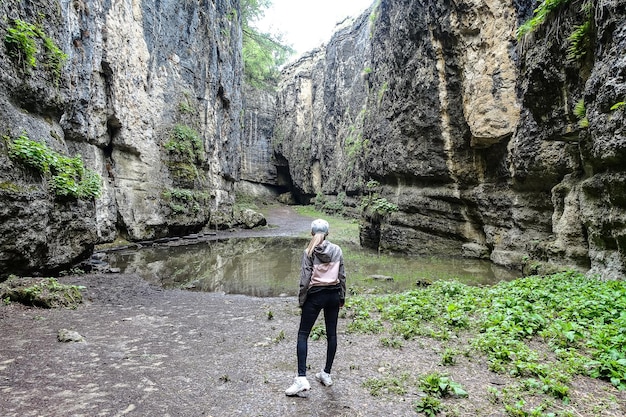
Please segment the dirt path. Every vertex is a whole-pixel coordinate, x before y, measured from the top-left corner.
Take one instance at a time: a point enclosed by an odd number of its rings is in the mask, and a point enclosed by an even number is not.
[[[339,348],[333,372],[335,385],[323,388],[311,377],[324,364],[325,340],[310,342],[309,359],[312,390],[309,398],[288,398],[283,393],[295,375],[295,346],[299,312],[295,298],[265,298],[159,289],[133,275],[115,274],[93,274],[61,278],[60,282],[84,285],[87,301],[76,310],[59,309],[51,310],[28,308],[15,304],[0,306],[0,416],[6,416],[236,416],[416,416],[412,403],[421,396],[416,387],[407,383],[405,395],[389,393],[373,397],[363,383],[373,378],[383,379],[406,374],[412,377],[441,368],[438,364],[443,345],[439,342],[423,338],[405,343],[402,349],[382,347],[379,335],[357,335],[345,333],[350,318],[339,319]],[[504,377],[489,372],[480,359],[462,357],[458,365],[444,369],[469,392],[469,399],[446,399],[445,404],[452,411],[441,416],[504,416],[502,405],[490,402],[486,387],[501,387]],[[584,402],[586,396],[601,392],[608,397],[615,395],[619,403],[610,402],[600,415],[613,416],[626,415],[626,398],[606,384],[598,382],[591,390],[586,384],[578,387],[575,401]],[[59,342],[56,337],[60,329],[74,330],[84,337],[84,342]],[[291,218],[290,234],[307,228],[311,219]],[[268,217],[281,218],[294,214],[277,212]],[[284,233],[282,226],[274,233]]]

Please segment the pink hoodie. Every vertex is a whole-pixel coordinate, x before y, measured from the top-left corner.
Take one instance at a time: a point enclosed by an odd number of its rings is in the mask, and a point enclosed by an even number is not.
[[[344,267],[342,250],[339,246],[326,240],[314,248],[313,254],[310,258],[305,251],[302,258],[300,280],[299,303],[301,307],[304,303],[309,289],[313,287],[330,286],[337,286],[341,291],[340,295],[342,302],[345,300],[346,284],[346,279]]]

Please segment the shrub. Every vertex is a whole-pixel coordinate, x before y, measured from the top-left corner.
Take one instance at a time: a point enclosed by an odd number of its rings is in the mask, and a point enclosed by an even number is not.
[[[441,412],[443,408],[440,400],[431,396],[426,396],[421,399],[414,404],[415,411],[419,413],[423,413],[429,417],[433,417]]]
[[[38,36],[38,31],[36,27],[19,19],[15,19],[12,27],[7,28],[7,34],[5,37],[5,42],[10,50],[10,55],[19,60],[23,60],[29,67],[36,67],[36,53],[38,52],[35,40]]]
[[[372,203],[372,209],[377,213],[384,216],[392,213],[398,211],[398,206],[390,202],[385,198],[376,198]]]
[[[426,393],[438,397],[443,397],[453,395],[460,397],[467,397],[468,395],[461,385],[453,381],[449,377],[434,371],[433,373],[422,376],[419,382],[419,388]]]
[[[9,157],[33,168],[49,179],[49,186],[53,193],[58,196],[82,199],[89,199],[99,197],[101,190],[101,176],[93,171],[85,168],[80,155],[70,158],[49,149],[46,144],[31,140],[25,133],[9,143]]]
[[[185,125],[177,124],[172,130],[169,140],[164,145],[165,149],[169,151],[173,155],[190,162],[194,163],[200,161],[202,158],[202,142],[198,133],[190,127]]]
[[[5,37],[5,41],[12,57],[24,62],[27,67],[34,68],[37,66],[36,55],[38,51],[37,46],[37,39],[40,39],[43,43],[46,60],[43,63],[44,67],[52,72],[55,82],[60,78],[62,68],[68,56],[59,48],[53,40],[44,33],[42,29],[32,24],[23,21],[19,19],[14,19],[12,27],[7,28],[7,34]]]

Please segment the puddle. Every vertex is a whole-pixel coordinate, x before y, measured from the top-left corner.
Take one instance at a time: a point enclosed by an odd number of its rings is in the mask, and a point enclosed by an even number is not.
[[[238,238],[205,241],[197,244],[177,246],[160,246],[108,253],[107,260],[112,267],[120,268],[123,273],[135,273],[151,283],[167,288],[182,288],[195,291],[218,292],[266,297],[285,295],[297,295],[299,272],[302,253],[309,239],[281,237],[264,237],[260,238]],[[354,245],[342,244],[349,286],[360,291],[387,292],[397,292],[415,288],[417,282],[455,279],[469,285],[490,285],[502,280],[511,280],[521,275],[517,272],[496,266],[487,261],[471,259],[441,259],[432,257],[424,258],[379,255],[375,252]],[[373,275],[380,275],[393,278],[393,280],[377,280],[368,278]]]

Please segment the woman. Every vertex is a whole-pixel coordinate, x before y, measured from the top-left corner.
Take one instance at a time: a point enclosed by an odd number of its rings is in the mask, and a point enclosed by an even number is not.
[[[310,385],[306,377],[306,364],[309,335],[321,310],[324,309],[324,316],[327,340],[326,366],[314,377],[325,386],[333,385],[330,374],[337,347],[337,328],[338,314],[345,301],[346,283],[342,251],[340,247],[326,240],[329,230],[329,223],[319,218],[311,223],[311,232],[312,238],[303,254],[300,277],[299,304],[302,310],[297,342],[298,376],[295,381],[285,392],[289,397],[310,390]]]

